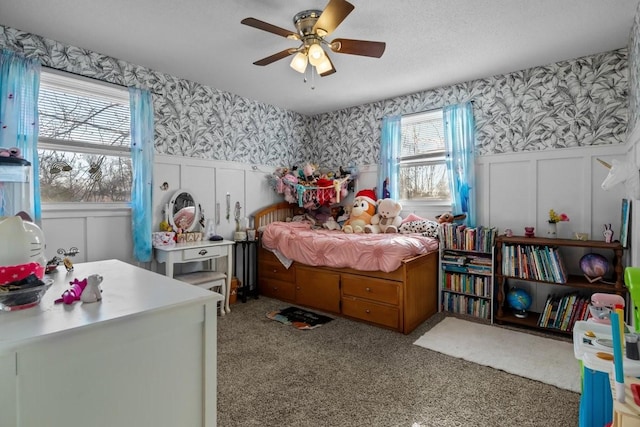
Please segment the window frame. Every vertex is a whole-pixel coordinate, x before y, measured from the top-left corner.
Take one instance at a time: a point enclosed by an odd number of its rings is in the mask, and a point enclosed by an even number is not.
[[[128,106],[130,101],[128,91],[126,87],[79,75],[50,68],[42,67],[40,79],[40,86],[52,86],[78,95],[85,96],[89,93],[103,99],[107,99]],[[131,158],[131,146],[119,146],[99,145],[81,141],[67,140],[59,140],[38,135],[38,157],[40,150],[52,150],[69,151],[84,154],[102,154],[110,156],[118,156]],[[84,211],[109,211],[113,212],[131,209],[131,200],[120,202],[86,202],[82,201],[58,202],[41,202],[41,208],[43,212],[59,211],[63,212]]]
[[[441,164],[445,167],[445,174],[446,173],[446,147],[436,153],[405,156],[401,156],[401,147],[398,147],[398,170],[404,165],[418,165]],[[420,208],[450,208],[451,204],[451,196],[449,193],[449,199],[433,200],[399,199],[403,206],[403,209]],[[439,113],[444,127],[443,107],[420,112],[402,115],[400,125],[401,131],[404,126],[413,122],[424,121],[426,116]],[[400,186],[400,181],[398,187],[399,192],[402,193]],[[402,145],[402,135],[400,142]]]

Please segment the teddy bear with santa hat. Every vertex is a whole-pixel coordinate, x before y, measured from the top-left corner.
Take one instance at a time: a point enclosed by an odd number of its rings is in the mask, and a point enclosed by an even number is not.
[[[356,193],[349,218],[343,225],[343,231],[346,233],[363,233],[367,225],[371,224],[371,220],[376,211],[376,205],[377,197],[374,190],[370,189],[364,189]]]

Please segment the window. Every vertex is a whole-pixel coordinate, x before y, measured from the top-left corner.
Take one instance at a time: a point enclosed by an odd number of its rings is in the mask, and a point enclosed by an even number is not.
[[[435,110],[401,117],[401,138],[399,184],[400,199],[404,201],[425,202],[450,202],[450,194],[445,159],[444,128],[442,110]]]
[[[130,201],[132,170],[130,150],[130,119],[129,96],[127,89],[75,76],[42,70],[38,104],[39,118],[39,131],[38,146],[40,189],[42,203],[90,202],[95,203],[126,203]]]

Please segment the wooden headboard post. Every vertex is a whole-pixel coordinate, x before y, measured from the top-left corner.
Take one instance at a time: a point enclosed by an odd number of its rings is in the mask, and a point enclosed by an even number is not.
[[[270,223],[277,221],[284,221],[289,218],[293,217],[294,209],[298,206],[295,204],[290,204],[287,202],[281,202],[270,206],[269,206],[259,211],[254,214],[254,227],[257,231],[261,227],[265,226]]]

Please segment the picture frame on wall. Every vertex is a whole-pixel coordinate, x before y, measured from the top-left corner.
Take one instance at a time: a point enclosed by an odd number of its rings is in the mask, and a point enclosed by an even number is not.
[[[621,222],[620,237],[620,241],[624,249],[628,247],[628,242],[629,226],[631,206],[631,201],[628,199],[622,199],[621,214]]]

